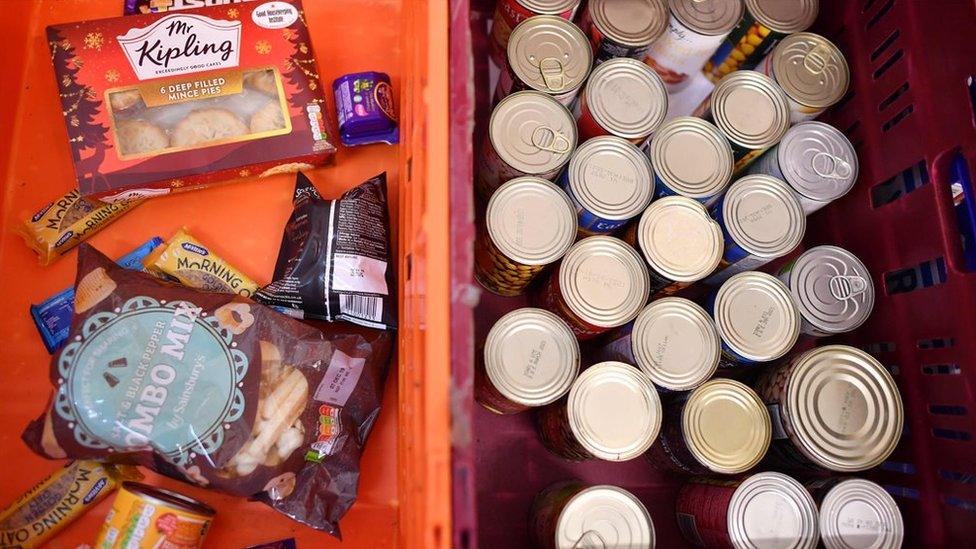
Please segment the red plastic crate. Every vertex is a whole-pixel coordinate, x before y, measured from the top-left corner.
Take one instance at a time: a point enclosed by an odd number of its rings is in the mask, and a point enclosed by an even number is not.
[[[821,0],[821,16],[813,29],[836,42],[844,52],[852,69],[852,89],[839,105],[820,118],[846,133],[858,151],[862,173],[850,194],[810,217],[805,246],[833,243],[853,251],[870,268],[878,294],[873,318],[859,330],[830,341],[860,346],[877,357],[893,373],[903,395],[907,420],[901,443],[889,460],[867,475],[885,486],[896,498],[906,522],[906,547],[959,547],[976,542],[976,342],[976,236],[970,170],[976,168],[976,41],[976,5],[970,0]],[[472,395],[473,353],[494,318],[523,302],[482,293],[471,277],[475,210],[472,198],[472,162],[489,110],[487,29],[493,2],[452,1],[451,70],[451,160],[453,434],[453,525],[455,547],[528,547],[526,527],[529,503],[536,493],[552,481],[575,477],[590,482],[618,484],[636,493],[648,507],[654,519],[660,547],[687,547],[675,524],[673,505],[680,479],[663,475],[639,460],[621,464],[594,462],[575,464],[549,455],[536,439],[530,414],[498,417],[475,405]]]

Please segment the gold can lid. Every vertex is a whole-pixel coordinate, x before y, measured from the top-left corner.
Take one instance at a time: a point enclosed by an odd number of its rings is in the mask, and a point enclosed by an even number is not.
[[[784,474],[773,472],[762,472],[749,477],[737,487],[729,504],[727,515],[727,526],[732,543],[738,549],[763,549],[772,547],[798,549],[814,549],[819,541],[817,507],[808,491],[796,480]]]
[[[615,58],[601,64],[593,70],[584,91],[586,104],[593,118],[603,127],[622,137],[629,139],[642,138],[654,133],[666,116],[668,108],[668,98],[665,86],[659,75],[643,62],[629,58]]]
[[[506,97],[495,106],[489,122],[489,137],[493,147],[502,160],[517,170],[527,174],[546,174],[558,169],[568,161],[577,143],[577,128],[574,117],[564,106],[547,94],[531,90],[514,93]]]
[[[788,96],[802,105],[817,108],[826,108],[838,102],[847,91],[850,79],[850,70],[844,55],[831,41],[817,34],[806,32],[801,32],[787,36],[781,40],[770,54],[772,58],[772,71],[777,82]]]
[[[625,461],[636,458],[645,452],[657,438],[662,420],[662,411],[659,396],[650,379],[636,367],[620,362],[607,361],[593,365],[583,371],[570,389],[567,407],[570,427],[575,437],[583,447],[597,458],[610,461]]]
[[[893,379],[886,369],[873,357],[861,350],[843,345],[831,345],[813,349],[800,356],[794,364],[788,381],[785,409],[794,432],[793,441],[804,449],[804,453],[824,468],[840,472],[853,472],[866,470],[883,462],[894,450],[902,433],[904,417],[902,400]]]
[[[567,176],[572,195],[587,210],[602,218],[612,220],[628,220],[640,214],[650,204],[654,191],[653,174],[649,158],[630,142],[616,136],[601,136],[587,140],[576,150],[569,163]]]
[[[526,176],[513,179],[503,184],[493,193],[486,210],[486,226],[493,243],[505,256],[522,265],[548,265],[560,259],[574,243],[577,230],[577,216],[575,207],[564,191],[549,181],[534,176]]]
[[[827,549],[857,549],[861,548],[884,549],[898,549],[902,547],[904,528],[902,516],[894,498],[878,484],[867,480],[854,478],[842,481],[832,488],[824,498],[820,508],[820,527],[822,539]]]
[[[682,414],[682,428],[684,439],[690,451],[700,463],[716,473],[735,474],[745,472],[760,462],[767,452],[771,439],[771,421],[765,405],[756,393],[744,384],[730,379],[717,378],[706,382],[693,391],[684,406]]]
[[[675,391],[686,391],[694,388],[712,377],[718,365],[721,354],[719,337],[713,321],[706,311],[692,301],[677,297],[667,297],[651,302],[635,319],[632,335],[632,347],[637,365],[658,386]]]
[[[742,17],[744,6],[741,0],[670,0],[669,3],[671,12],[676,19],[686,27],[699,34],[712,36],[727,34],[738,24]]]
[[[571,498],[561,512],[557,521],[555,547],[559,549],[609,548],[630,548],[653,549],[656,545],[654,524],[651,517],[645,506],[631,493],[619,487],[608,485],[598,485],[584,489]]]
[[[593,22],[603,35],[615,42],[627,47],[637,47],[648,46],[660,37],[666,29],[669,13],[665,0],[590,0],[588,7]]]
[[[559,269],[559,284],[562,296],[571,311],[586,322],[594,326],[610,328],[622,325],[633,319],[646,304],[649,296],[649,276],[644,261],[631,246],[616,238],[607,236],[591,236],[581,240],[572,246],[563,259]]]
[[[870,274],[865,265],[852,253],[840,247],[825,245],[812,248],[803,253],[792,265],[789,275],[789,287],[802,316],[808,322],[821,331],[832,334],[848,332],[862,325],[872,313],[875,297],[875,291]]]
[[[829,202],[846,194],[853,186],[858,176],[859,168],[858,158],[853,146],[844,134],[830,125],[816,121],[806,121],[795,125],[787,132],[777,147],[777,158],[785,179],[796,192],[805,197],[816,201]]]
[[[819,12],[819,0],[745,0],[745,4],[748,11],[758,22],[772,30],[782,34],[788,34],[803,31],[810,27],[814,22]]]
[[[656,175],[669,187],[680,195],[698,199],[720,194],[730,182],[733,170],[733,154],[728,140],[711,122],[695,117],[676,117],[662,124],[652,139],[650,146],[650,156]]]
[[[700,202],[681,196],[667,196],[654,201],[643,213],[638,224],[637,237],[646,260],[654,270],[672,280],[680,282],[692,282],[700,280],[709,275],[718,265],[725,249],[721,227],[712,219],[707,210]]]
[[[578,343],[573,333],[563,320],[549,311],[535,308],[521,308],[510,312],[498,320],[489,331],[484,348],[484,362],[488,378],[499,393],[514,402],[527,406],[543,406],[559,399],[568,392],[579,371],[580,353]]]
[[[552,15],[541,15],[528,18],[518,24],[512,32],[507,47],[507,56],[509,64],[516,76],[534,90],[558,95],[567,93],[579,88],[588,76],[593,58],[592,50],[588,39],[576,25],[560,17]]]
[[[516,0],[519,4],[531,11],[538,14],[551,15],[558,15],[567,11],[573,10],[579,5],[581,0]]]
[[[787,287],[775,277],[762,272],[748,271],[731,276],[717,291],[714,303],[714,316],[717,329],[722,339],[735,353],[752,361],[763,362],[774,360],[783,356],[793,347],[800,334],[800,315]]]
[[[734,241],[748,253],[758,257],[770,259],[784,256],[794,250],[802,241],[806,227],[806,217],[801,205],[793,192],[785,182],[772,176],[758,174],[744,176],[730,186],[724,199],[722,213],[726,229]]]
[[[783,136],[790,127],[790,108],[787,96],[778,84],[764,74],[751,70],[739,70],[728,74],[717,84],[710,98],[711,113],[715,124],[725,135],[732,142],[748,149],[764,149],[775,145]]]

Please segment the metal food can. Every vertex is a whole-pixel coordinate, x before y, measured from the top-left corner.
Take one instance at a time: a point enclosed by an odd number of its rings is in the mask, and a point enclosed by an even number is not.
[[[653,172],[648,157],[629,141],[613,136],[603,136],[588,140],[579,147],[573,155],[559,182],[574,204],[577,212],[577,222],[580,235],[607,234],[615,231],[640,214],[651,202],[654,187]]]
[[[807,32],[800,32],[786,37],[757,65],[756,70],[773,78],[781,87],[789,100],[791,111],[791,120],[794,124],[815,118],[825,110],[839,101],[847,92],[850,80],[850,69],[844,56],[835,44],[822,36]]]
[[[824,337],[851,331],[862,325],[872,313],[875,297],[875,291],[869,272],[864,264],[852,253],[839,247],[825,245],[809,249],[790,264],[783,267],[777,277],[788,286],[802,318],[801,332],[816,337]]]
[[[510,95],[496,105],[490,118],[488,134],[483,141],[482,152],[478,157],[476,189],[481,199],[487,200],[502,183],[519,176],[532,175],[552,181],[568,161],[577,144],[577,129],[572,115],[564,106],[547,94],[535,91],[525,91]]]
[[[798,470],[828,470],[840,472],[854,472],[866,470],[881,463],[894,451],[902,433],[904,417],[902,400],[892,377],[878,361],[863,351],[845,345],[831,345],[813,349],[794,357],[784,364],[765,373],[755,386],[765,401],[773,422],[773,441],[768,458],[775,466]]]
[[[577,26],[561,17],[542,15],[523,20],[513,31],[507,47],[507,68],[501,72],[496,88],[495,102],[517,91],[534,90],[548,94],[564,105],[569,106],[575,99],[589,73],[592,62],[592,52],[587,38]]]
[[[712,213],[722,229],[725,245],[722,260],[715,274],[705,280],[706,284],[715,285],[720,284],[735,274],[755,269],[774,259],[787,255],[799,245],[803,238],[806,228],[806,218],[796,196],[783,181],[766,175],[748,175],[735,182],[713,208]]]
[[[655,131],[665,118],[668,108],[668,99],[664,84],[659,76],[645,64],[631,58],[616,58],[601,64],[593,70],[579,99],[574,108],[574,115],[577,120],[581,141],[603,135],[615,135],[638,145],[644,143]]]
[[[788,353],[798,339],[800,331],[800,314],[787,287],[776,278],[765,273],[751,271],[738,274],[730,278],[708,298],[708,308],[712,313],[722,344],[722,357],[719,365],[720,369],[732,370],[778,359]]]
[[[737,70],[754,68],[762,58],[768,54],[780,39],[788,35],[806,30],[813,24],[819,12],[819,0],[745,0],[746,10],[741,20],[725,39],[705,65],[703,72],[714,82]]]
[[[178,493],[133,482],[124,482],[118,492],[110,510],[94,544],[95,549],[150,548],[161,547],[187,549],[201,547],[216,511],[203,503]]]
[[[679,492],[676,504],[677,523],[684,537],[693,544],[706,547],[733,547],[741,549],[755,549],[771,547],[798,549],[814,549],[819,541],[817,507],[809,492],[795,479],[777,472],[762,472],[737,481],[718,481],[706,479],[696,479],[686,484]]]
[[[895,500],[884,488],[866,479],[834,477],[805,484],[820,507],[820,526],[821,538],[827,549],[852,549],[858,547],[869,547],[873,549],[898,549],[902,547],[904,535],[904,526],[902,516]]]
[[[676,117],[662,124],[650,142],[648,151],[654,171],[656,197],[679,195],[694,199],[708,206],[712,205],[725,190],[731,180],[733,168],[733,154],[728,140],[712,123],[696,117]]]
[[[719,82],[711,93],[697,108],[694,115],[712,121],[729,140],[734,160],[733,171],[737,173],[742,170],[766,150],[777,144],[790,127],[790,111],[789,100],[782,90],[772,79],[761,73],[744,69],[728,75]]]
[[[636,367],[620,362],[607,361],[596,364],[584,370],[574,382],[567,398],[540,409],[536,417],[541,442],[552,452],[566,459],[581,461],[595,458],[615,462],[631,460],[643,454],[654,442],[661,427],[662,416],[661,401],[650,379]]]
[[[594,64],[599,64],[614,58],[625,57],[642,60],[650,47],[665,32],[669,14],[665,0],[590,0],[581,13],[580,26],[589,37],[594,55]]]
[[[815,121],[806,121],[790,128],[779,143],[761,156],[748,169],[748,174],[765,174],[784,180],[796,194],[804,211],[808,215],[846,194],[853,186],[859,174],[858,158],[853,146],[844,134],[830,125]]]
[[[587,486],[580,481],[573,480],[555,483],[539,493],[534,500],[530,510],[529,531],[535,546],[544,549],[577,549],[593,547],[614,548],[654,549],[656,542],[653,522],[646,508],[633,494],[619,487],[608,485]]]
[[[721,227],[710,217],[706,208],[700,202],[681,196],[671,196],[655,200],[642,214],[638,223],[630,227],[623,235],[623,240],[641,252],[649,266],[650,290],[651,296],[664,296],[671,295],[699,280],[708,276],[718,266],[723,254],[723,237]]]
[[[706,311],[692,301],[677,297],[667,297],[651,302],[633,321],[611,333],[607,339],[608,343],[597,352],[599,360],[613,360],[637,365],[663,393],[691,390],[705,382],[715,373],[720,357],[720,346],[719,337],[713,321]]]
[[[578,343],[573,333],[559,317],[545,310],[533,308],[521,308],[510,312],[498,320],[489,331],[482,350],[475,377],[475,398],[483,407],[500,414],[510,414],[553,403],[568,392],[579,371],[580,352]]]
[[[647,302],[649,294],[649,277],[644,261],[633,248],[617,238],[606,236],[592,236],[579,241],[571,247],[555,271],[550,275],[539,296],[540,306],[553,312],[564,319],[580,340],[589,339],[622,325],[634,319]]]
[[[561,189],[545,179],[530,176],[513,179],[501,186],[492,196],[486,208],[484,225],[480,227],[475,243],[475,277],[482,286],[492,292],[504,296],[520,295],[537,274],[546,266],[559,260],[573,244],[576,234],[576,211],[571,201]]]
[[[537,15],[553,15],[572,22],[581,0],[499,0],[496,4],[490,35],[490,55],[498,67],[505,67],[508,42],[513,29],[524,20]]]
[[[666,84],[669,93],[677,93],[683,90],[689,82],[690,75],[700,72],[705,64],[741,19],[743,12],[743,0],[669,0],[669,18],[666,31],[651,47],[644,61],[658,73]]]
[[[658,469],[686,474],[737,474],[745,472],[758,464],[767,452],[771,436],[770,418],[759,396],[745,384],[729,379],[717,378],[706,382],[688,393],[684,393],[668,403],[664,410],[663,426],[656,442],[646,454],[647,459]]]

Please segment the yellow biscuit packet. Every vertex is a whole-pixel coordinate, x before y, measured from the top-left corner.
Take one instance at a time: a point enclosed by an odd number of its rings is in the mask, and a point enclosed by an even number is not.
[[[84,197],[75,189],[41,209],[29,219],[16,226],[15,230],[39,256],[39,262],[43,265],[47,265],[118,218],[125,212],[143,201],[137,200],[108,203]]]
[[[145,258],[143,264],[147,271],[160,277],[178,282],[188,287],[213,292],[238,294],[249,298],[258,288],[258,284],[242,272],[229,264],[201,242],[190,235],[185,228],[181,228],[175,235]]]

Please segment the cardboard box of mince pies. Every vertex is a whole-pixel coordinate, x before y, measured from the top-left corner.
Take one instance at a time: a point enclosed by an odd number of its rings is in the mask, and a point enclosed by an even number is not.
[[[111,201],[152,196],[240,177],[288,172],[326,163],[335,154],[334,134],[300,0],[279,0],[268,2],[235,3],[175,12],[156,13],[51,26],[46,29],[79,188],[84,195]]]

